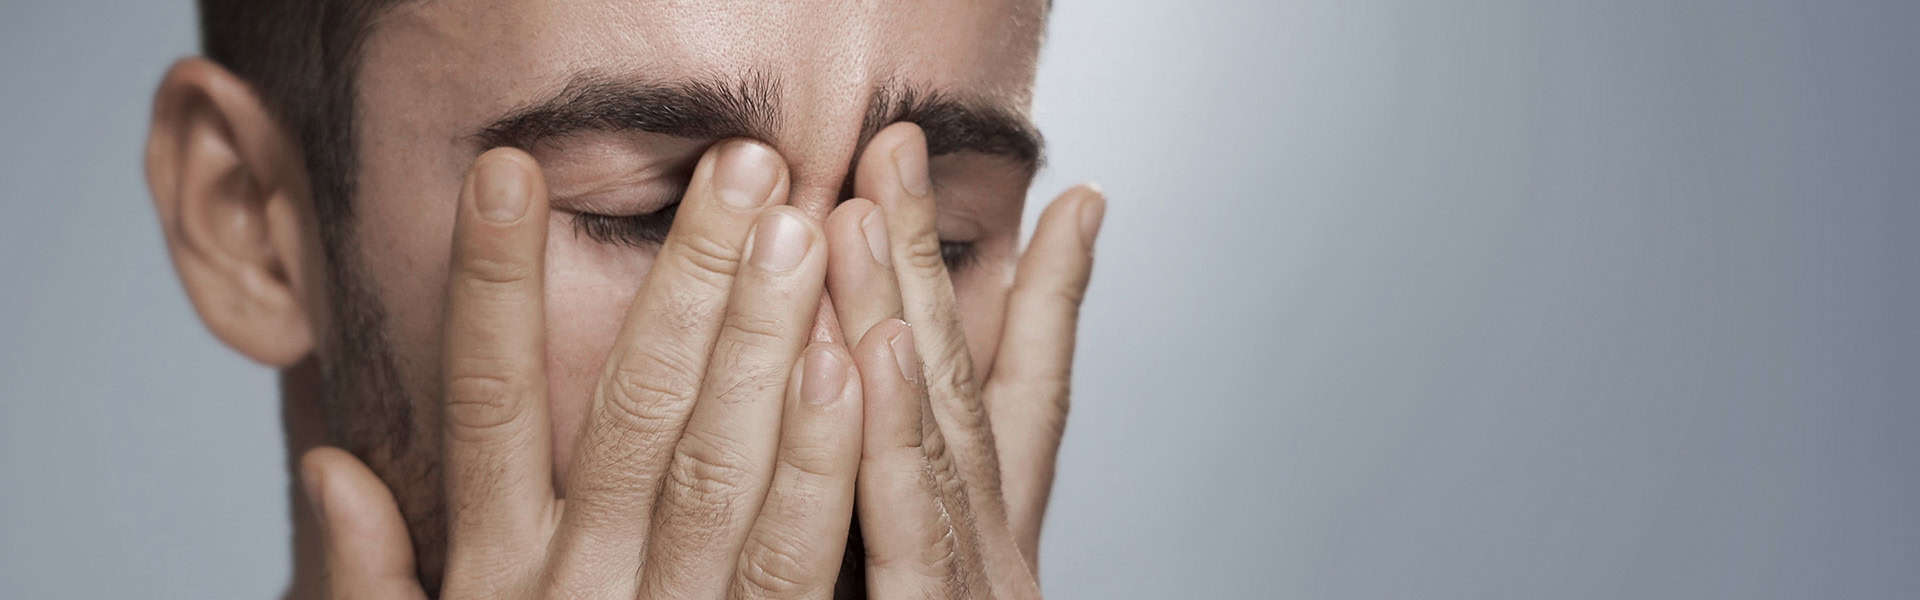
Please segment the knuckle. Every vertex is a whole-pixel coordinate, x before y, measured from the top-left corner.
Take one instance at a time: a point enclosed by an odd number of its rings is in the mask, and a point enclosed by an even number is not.
[[[1014,399],[1021,404],[1045,403],[1036,407],[1044,409],[1047,417],[1063,421],[1071,409],[1071,387],[1069,374],[1059,370],[1035,370],[1031,372],[1009,373],[1004,377],[997,376],[988,383],[990,397]],[[1034,411],[1015,411],[1019,413],[1030,414]]]
[[[967,496],[965,481],[959,474],[957,470],[949,460],[942,462],[940,466],[933,471],[934,482],[935,486],[949,497],[960,499],[960,503],[964,503]]]
[[[1062,376],[1044,385],[1045,397],[1050,398],[1051,415],[1057,422],[1059,428],[1064,428],[1065,421],[1072,409],[1070,377]]]
[[[797,536],[787,535],[761,528],[756,530],[742,551],[741,568],[738,573],[739,582],[748,597],[801,597],[823,585],[822,579],[813,575],[820,569],[807,558],[819,553],[807,541]]]
[[[805,443],[795,442],[782,447],[780,453],[781,464],[808,478],[823,479],[834,477],[838,461],[835,449],[818,443]]]
[[[956,503],[961,507],[965,506],[966,490],[965,481],[961,476],[952,459],[950,447],[944,436],[936,432],[928,435],[924,444],[925,460],[923,467],[923,477],[928,489],[935,490],[945,497],[959,499]]]
[[[990,419],[986,407],[975,390],[970,366],[942,368],[928,381],[931,394],[949,416],[956,420],[956,424],[966,431],[976,431],[989,427]]]
[[[593,457],[591,462],[577,461],[573,468],[577,471],[591,471],[592,476],[570,476],[566,483],[566,510],[579,514],[578,521],[582,530],[621,527],[626,525],[624,519],[633,506],[646,502],[647,493],[655,489],[659,479],[637,472],[630,467],[635,461],[609,457]]]
[[[668,285],[661,299],[662,307],[651,318],[677,339],[682,339],[709,331],[713,322],[712,314],[724,297],[715,295],[712,289],[688,289]]]
[[[532,278],[535,273],[535,266],[527,261],[488,255],[480,252],[463,252],[457,262],[456,281],[477,289],[472,291],[487,292],[501,284],[512,284],[522,282]]]
[[[762,507],[759,522],[762,527],[776,526],[780,524],[797,525],[817,518],[823,508],[827,505],[825,480],[817,478],[796,477],[782,479],[774,489],[770,490]]]
[[[958,531],[954,528],[948,515],[943,513],[937,517],[938,521],[923,529],[915,548],[910,552],[897,555],[869,555],[873,568],[881,570],[903,570],[925,578],[944,581],[958,570],[961,560],[959,549]]]
[[[943,344],[938,358],[932,362],[937,366],[927,384],[936,392],[943,395],[972,398],[975,391],[970,355],[960,342],[950,340]]]
[[[523,419],[528,411],[527,402],[515,401],[521,387],[504,376],[482,371],[452,373],[447,380],[445,416],[453,435],[482,434],[505,428]]]
[[[909,266],[919,270],[945,270],[945,262],[937,236],[928,234],[910,236],[905,246],[906,262]]]
[[[929,575],[942,575],[955,571],[960,560],[958,549],[957,530],[949,524],[943,523],[942,526],[933,529],[931,538],[921,547],[920,562],[927,568]]]
[[[1045,293],[1056,301],[1068,307],[1076,308],[1084,302],[1086,289],[1084,285],[1058,285],[1047,287]]]
[[[894,555],[872,554],[868,556],[871,568],[877,570],[910,572],[920,577],[944,581],[957,570],[961,561],[958,548],[958,535],[946,515],[941,515],[938,522],[924,529],[914,549],[910,552]]]
[[[668,495],[684,503],[683,508],[709,507],[723,514],[730,513],[732,505],[746,494],[751,485],[752,474],[743,466],[747,464],[745,457],[723,442],[715,440],[711,434],[689,431],[684,436],[669,468],[669,484],[675,493]]]
[[[772,396],[777,396],[788,380],[789,370],[770,364],[735,364],[728,375],[729,381],[723,386],[717,386],[712,395],[712,401],[722,404],[736,404],[752,402]]]
[[[948,412],[956,420],[956,424],[965,432],[983,432],[990,427],[990,417],[984,404],[971,396],[962,397],[956,396],[943,403],[949,408]]]
[[[740,311],[729,311],[723,319],[722,336],[729,343],[745,349],[770,349],[779,347],[785,337],[781,320]]]
[[[617,424],[628,430],[652,432],[676,428],[694,399],[695,379],[691,374],[694,369],[684,361],[648,350],[633,357],[634,364],[624,363],[616,368],[607,385],[603,404]]]
[[[940,483],[940,478],[950,472],[950,461],[949,450],[944,436],[936,431],[923,436],[922,450],[925,463],[922,467],[927,482],[931,485],[936,485]]]
[[[673,247],[675,251],[666,253],[671,257],[669,264],[696,280],[721,290],[728,288],[727,282],[737,273],[741,250],[706,235],[692,234],[681,237]]]
[[[1012,292],[1012,297],[1068,309],[1078,308],[1084,301],[1086,290],[1084,279],[1079,282],[1059,281],[1047,283],[1035,282],[1018,282]]]

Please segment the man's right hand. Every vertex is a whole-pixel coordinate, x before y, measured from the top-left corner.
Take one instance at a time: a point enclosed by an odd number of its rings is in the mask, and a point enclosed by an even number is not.
[[[783,203],[787,169],[771,149],[750,141],[722,142],[703,157],[655,264],[633,302],[601,378],[559,498],[553,491],[547,414],[543,290],[547,204],[538,166],[517,150],[494,150],[476,161],[460,201],[448,295],[443,430],[449,537],[444,583],[446,597],[825,598],[833,594],[858,493],[862,497],[868,590],[893,597],[1038,597],[1034,555],[1065,409],[1074,325],[1105,200],[1088,188],[1067,193],[1045,211],[1014,282],[998,374],[981,394],[972,382],[948,274],[941,262],[919,128],[896,124],[869,142],[887,150],[862,159],[856,188],[879,201],[853,200],[833,212],[834,237]],[[422,597],[403,521],[388,491],[367,468],[345,452],[321,447],[304,457],[303,476],[324,527],[332,597]],[[833,313],[820,308],[830,236],[838,252],[834,290],[844,292],[845,337],[860,336],[857,358],[834,335]],[[1011,434],[1012,467],[1000,469],[992,427]],[[911,321],[927,331],[938,358],[921,361]]]
[[[543,274],[549,208],[540,168],[526,153],[502,148],[481,155],[470,172],[459,202],[446,309],[443,422],[449,537],[442,595],[449,598],[568,597],[830,597],[843,556],[861,453],[861,384],[848,350],[839,341],[809,341],[827,269],[826,245],[819,225],[784,203],[788,184],[786,165],[774,151],[759,143],[735,140],[716,144],[700,161],[671,231],[626,318],[605,366],[559,497],[554,491],[547,392]],[[366,467],[345,452],[322,447],[303,458],[303,478],[326,528],[330,595],[344,597],[422,597],[402,519],[389,493]]]

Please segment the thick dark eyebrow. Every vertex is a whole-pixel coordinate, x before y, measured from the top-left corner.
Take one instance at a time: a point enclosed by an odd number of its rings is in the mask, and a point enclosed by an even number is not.
[[[470,136],[482,149],[505,146],[530,149],[544,141],[586,131],[641,131],[694,139],[750,138],[776,142],[780,127],[780,88],[776,80],[755,72],[731,82],[704,80],[657,82],[615,78],[591,73],[575,76],[559,93],[504,115]],[[878,86],[869,99],[858,144],[861,149],[883,127],[894,122],[914,122],[925,131],[930,156],[972,152],[1014,159],[1032,173],[1044,164],[1044,138],[1022,112],[996,104],[889,82]]]
[[[862,149],[870,138],[887,125],[897,122],[912,122],[921,127],[926,137],[930,156],[972,152],[1006,157],[1018,161],[1030,172],[1037,171],[1044,163],[1044,137],[1023,113],[991,102],[970,100],[953,95],[889,82],[878,87],[871,98],[864,120],[860,142]]]
[[[570,134],[591,131],[641,131],[695,139],[717,139],[735,137],[775,140],[779,129],[779,87],[774,79],[753,73],[730,83],[708,80],[657,82],[617,79],[595,74],[585,74],[574,77],[562,90],[551,97],[507,114],[472,135],[482,149],[505,146],[530,149],[542,142]]]

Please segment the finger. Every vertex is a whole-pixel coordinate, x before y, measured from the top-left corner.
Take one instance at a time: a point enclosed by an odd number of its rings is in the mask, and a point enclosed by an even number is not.
[[[322,530],[326,573],[327,597],[337,599],[366,598],[394,599],[427,597],[416,579],[414,561],[405,523],[389,490],[364,464],[343,450],[321,446],[307,452],[301,459],[301,478],[309,506]]]
[[[816,344],[805,353],[791,375],[781,424],[782,430],[775,472],[760,513],[741,551],[732,588],[732,598],[832,598],[849,532],[861,449],[862,408],[859,381],[850,356],[838,345]]]
[[[1035,567],[1040,529],[1053,479],[1055,463],[1069,408],[1069,384],[1079,311],[1092,268],[1092,247],[1105,211],[1105,199],[1098,189],[1089,185],[1070,189],[1043,211],[1030,245],[1021,258],[1009,298],[999,351],[983,396],[995,435],[1010,526],[1031,568]]]
[[[528,549],[544,545],[547,520],[552,501],[549,431],[546,396],[543,277],[548,215],[546,192],[539,168],[531,157],[515,149],[495,149],[477,158],[462,196],[456,222],[447,297],[444,370],[444,409],[445,479],[449,524],[449,571],[460,571],[464,564],[497,566]]]
[[[829,251],[828,288],[846,340],[860,340],[874,326],[887,319],[904,319],[901,297],[892,267],[891,249],[884,212],[871,201],[855,198],[844,203],[832,212],[826,222]]]
[[[856,347],[854,354],[863,390],[864,424],[856,506],[866,553],[866,576],[872,598],[969,597],[968,589],[987,590],[973,573],[972,533],[966,529],[968,510],[951,463],[944,452],[944,442],[926,414],[927,398],[913,331],[904,321],[886,320],[872,328]]]
[[[654,512],[642,580],[642,598],[718,597],[727,592],[737,557],[768,490],[780,437],[782,404],[792,368],[806,344],[824,284],[827,251],[817,225],[792,206],[777,206],[765,210],[748,238],[747,259],[739,270],[696,404],[675,449]]]
[[[637,593],[633,580],[642,559],[655,498],[677,440],[694,406],[750,229],[761,210],[786,194],[787,170],[781,158],[763,143],[731,139],[715,145],[702,158],[693,175],[670,232],[629,309],[595,393],[565,484],[568,505],[555,546],[554,572],[562,585],[627,598]]]
[[[952,444],[953,460],[968,490],[974,514],[980,519],[983,533],[992,537],[1006,530],[1006,515],[999,485],[998,460],[986,410],[977,393],[970,353],[960,327],[953,287],[942,256],[936,224],[936,207],[928,172],[926,144],[921,129],[910,123],[897,123],[877,133],[862,156],[856,179],[856,194],[874,199],[884,211],[891,249],[892,264],[907,322],[912,324],[933,414],[941,434]]]

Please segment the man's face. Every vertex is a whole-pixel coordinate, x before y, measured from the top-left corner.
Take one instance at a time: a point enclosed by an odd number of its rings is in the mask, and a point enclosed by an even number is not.
[[[382,341],[382,357],[336,359],[338,369],[388,369],[374,389],[349,390],[412,406],[410,424],[372,424],[371,429],[410,428],[417,438],[436,439],[443,297],[456,197],[468,166],[489,144],[518,144],[540,160],[553,199],[546,272],[549,393],[557,474],[563,477],[597,380],[628,305],[642,283],[678,195],[700,153],[719,136],[759,137],[783,154],[791,173],[791,203],[821,217],[840,199],[863,142],[877,127],[901,118],[922,122],[928,133],[942,232],[975,365],[991,365],[1036,147],[1021,138],[1045,11],[1038,0],[955,0],[947,2],[758,2],[589,0],[528,2],[414,1],[381,16],[369,33],[358,81],[358,167],[352,236],[344,257],[378,318],[372,331],[354,335]],[[437,540],[426,540],[439,504],[437,443],[417,443],[375,451],[391,458],[372,461],[396,492],[426,552],[437,552]],[[393,420],[389,411],[344,417]],[[360,441],[377,450],[384,440]]]

